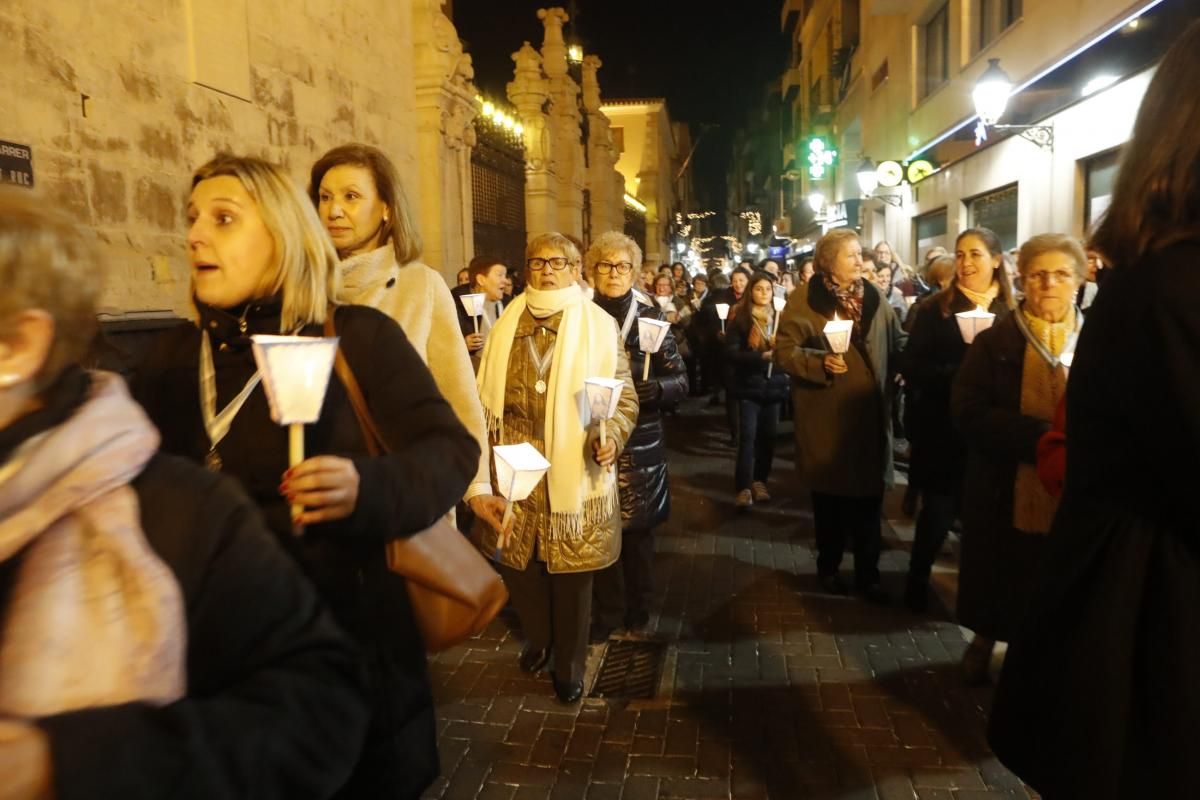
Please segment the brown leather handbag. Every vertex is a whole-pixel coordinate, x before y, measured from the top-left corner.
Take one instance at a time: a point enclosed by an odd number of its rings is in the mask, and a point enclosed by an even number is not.
[[[391,540],[385,545],[389,569],[405,578],[413,613],[428,652],[440,652],[482,631],[498,613],[507,601],[508,593],[501,578],[465,536],[443,518],[430,527],[413,535]],[[373,456],[389,453],[389,448],[378,429],[352,370],[339,349],[336,355],[334,368],[346,391],[364,436],[369,454]],[[325,336],[336,336],[332,308],[325,323]]]

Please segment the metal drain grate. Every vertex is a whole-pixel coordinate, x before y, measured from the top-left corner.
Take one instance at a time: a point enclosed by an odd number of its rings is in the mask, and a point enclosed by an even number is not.
[[[639,640],[610,640],[598,675],[589,694],[590,697],[633,699],[646,699],[655,697],[666,651],[666,642]]]

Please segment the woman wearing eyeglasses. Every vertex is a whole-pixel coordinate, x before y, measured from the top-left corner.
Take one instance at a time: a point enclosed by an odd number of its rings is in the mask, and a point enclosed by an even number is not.
[[[620,549],[620,510],[614,465],[638,418],[638,401],[624,348],[619,345],[617,326],[604,310],[587,300],[574,275],[581,256],[576,246],[562,234],[548,233],[535,237],[526,247],[527,289],[513,301],[492,329],[481,357],[478,382],[492,446],[529,442],[552,464],[547,474],[527,499],[516,504],[511,523],[502,531],[481,519],[474,529],[483,554],[493,558],[506,583],[527,640],[518,664],[527,673],[540,672],[554,656],[553,683],[559,700],[573,704],[582,696],[594,573],[616,562]],[[585,380],[594,377],[624,380],[616,415],[608,422],[606,443],[600,444],[598,426],[583,418],[578,397],[585,389]]]
[[[1066,373],[1059,359],[1077,335],[1081,319],[1074,306],[1074,295],[1085,273],[1085,255],[1077,240],[1064,235],[1046,234],[1033,237],[1022,246],[1017,261],[1026,296],[1017,309],[978,335],[967,350],[952,387],[950,411],[967,447],[962,506],[963,531],[957,611],[960,623],[976,633],[962,660],[963,677],[971,686],[987,683],[994,641],[1011,641],[1025,615],[1057,504],[1038,478],[1036,467],[1037,442],[1049,430],[1066,387]]]
[[[594,302],[612,317],[620,328],[621,341],[630,358],[639,402],[637,425],[619,459],[618,470],[622,523],[621,555],[618,562],[597,574],[594,595],[595,612],[591,640],[599,643],[620,626],[633,630],[645,627],[649,620],[649,604],[652,594],[653,528],[667,520],[671,509],[665,444],[661,410],[678,404],[687,394],[686,368],[679,353],[676,337],[669,332],[659,351],[651,355],[648,379],[642,380],[642,368],[646,354],[641,350],[638,319],[667,320],[659,306],[632,291],[634,272],[642,260],[641,249],[633,239],[613,230],[597,237],[585,255],[585,262],[596,283]],[[671,277],[663,272],[656,280],[669,282]]]

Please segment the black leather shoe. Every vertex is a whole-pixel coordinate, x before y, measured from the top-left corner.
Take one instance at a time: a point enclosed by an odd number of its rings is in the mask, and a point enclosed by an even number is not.
[[[878,584],[874,584],[867,586],[858,588],[857,591],[861,597],[871,603],[882,606],[887,606],[891,604],[891,596]]]
[[[649,611],[642,609],[636,609],[627,613],[625,620],[626,627],[631,631],[638,631],[642,630],[648,626],[650,618]]]
[[[536,673],[544,669],[549,661],[550,656],[550,652],[549,648],[540,649],[531,647],[527,645],[523,650],[519,658],[519,664],[521,671],[528,673]]]
[[[818,579],[822,588],[827,594],[840,595],[845,595],[849,594],[849,588],[843,579],[836,573],[830,575],[822,576]]]
[[[616,629],[612,626],[594,622],[590,627],[589,632],[589,644],[601,644],[607,642],[609,638]]]
[[[558,679],[554,678],[553,683],[556,694],[560,702],[567,704],[572,704],[578,702],[582,696],[583,692],[583,683],[582,679],[572,683],[560,683]]]

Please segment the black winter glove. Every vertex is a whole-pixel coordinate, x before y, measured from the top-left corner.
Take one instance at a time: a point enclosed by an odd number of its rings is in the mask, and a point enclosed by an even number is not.
[[[644,382],[640,381],[635,381],[635,385],[640,405],[647,405],[657,403],[662,394],[661,386],[657,380],[652,379]]]

